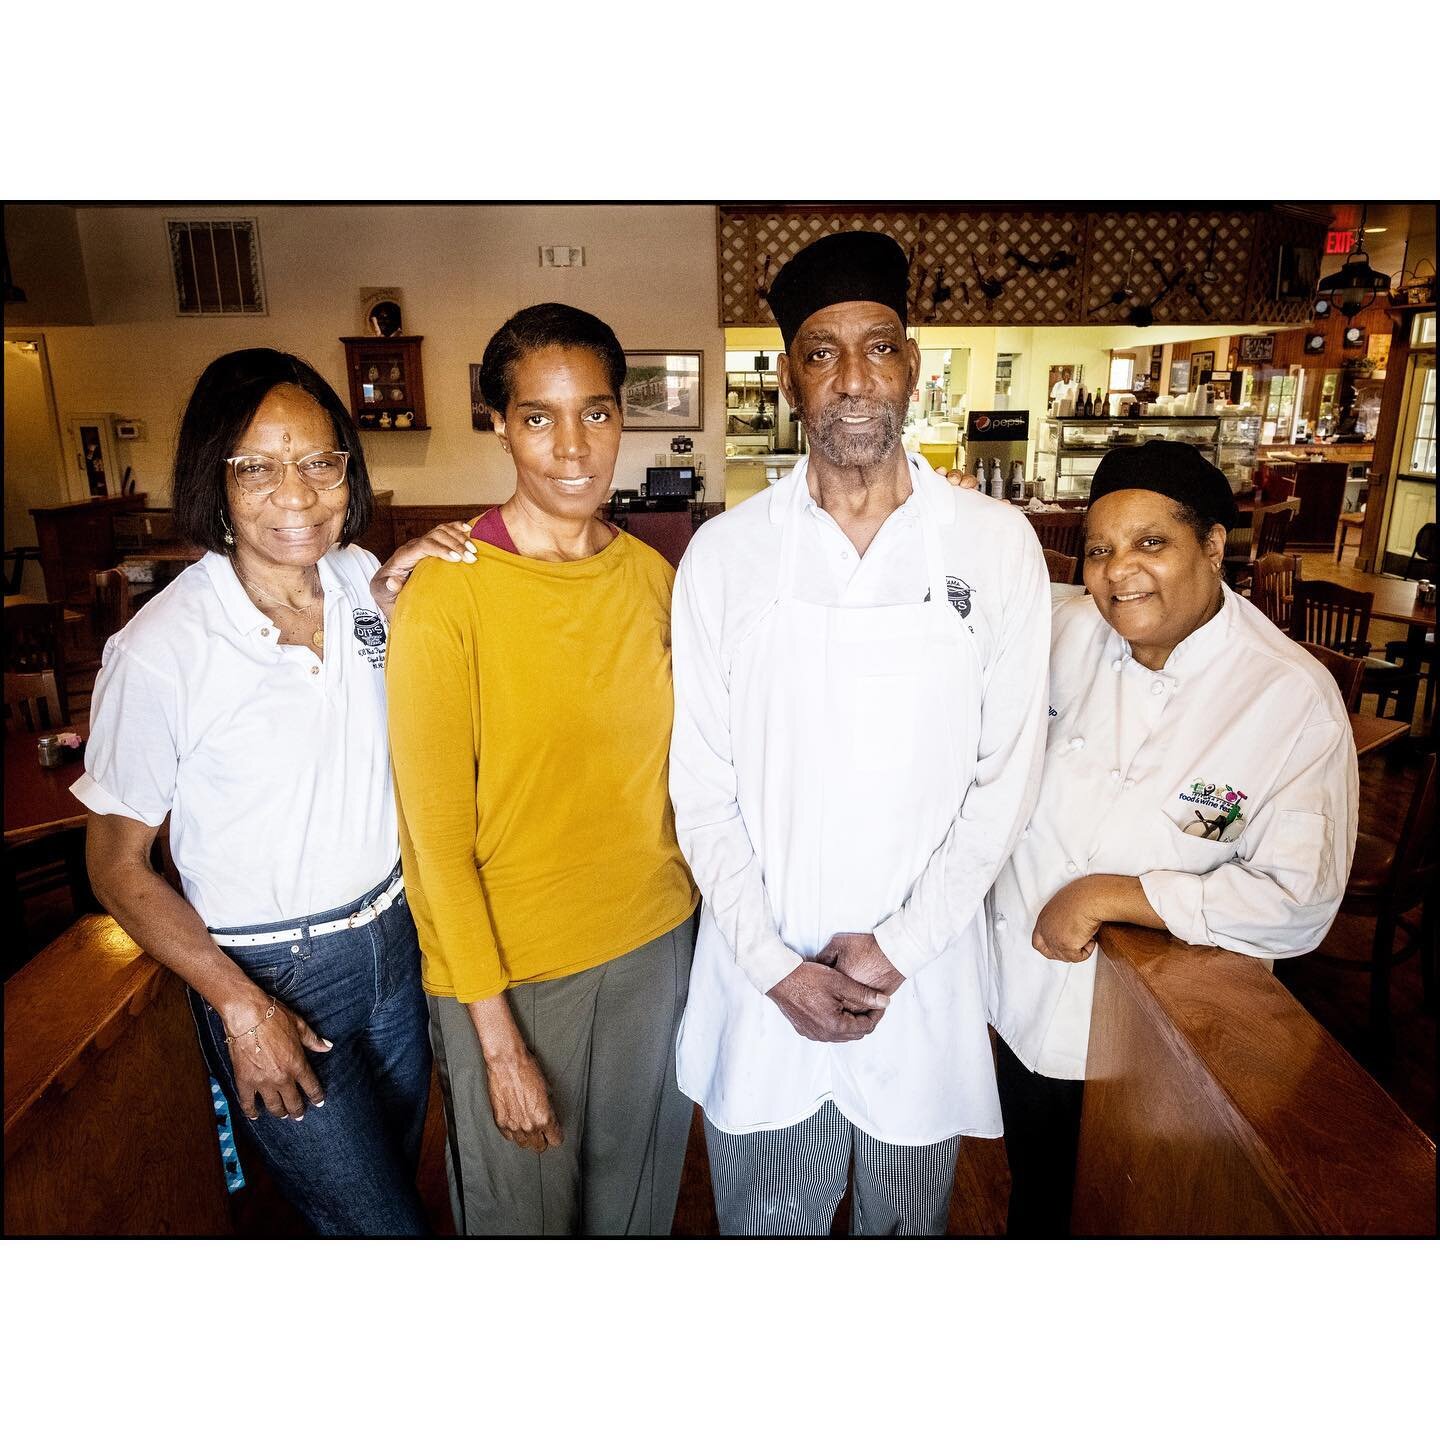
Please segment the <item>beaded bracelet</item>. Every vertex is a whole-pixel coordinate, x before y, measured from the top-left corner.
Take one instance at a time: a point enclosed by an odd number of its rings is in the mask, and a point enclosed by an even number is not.
[[[259,1028],[274,1015],[278,1002],[272,1001],[260,1021],[239,1035],[232,1035],[227,1031],[224,1038],[228,1045],[232,1045],[239,1040],[248,1037],[255,1041],[255,1051],[257,1055],[262,1052],[257,1033]]]

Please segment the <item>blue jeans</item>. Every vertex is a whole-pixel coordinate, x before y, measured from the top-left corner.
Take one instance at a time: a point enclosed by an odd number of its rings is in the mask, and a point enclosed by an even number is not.
[[[321,1237],[424,1236],[428,1231],[415,1182],[431,1074],[427,1008],[421,985],[419,943],[404,893],[369,925],[292,943],[225,949],[223,931],[214,934],[217,945],[264,991],[280,1000],[334,1046],[329,1052],[305,1052],[326,1096],[323,1109],[307,1105],[302,1122],[272,1116],[262,1107],[254,1121],[242,1118],[220,1015],[192,990],[190,1002],[206,1061],[230,1098],[236,1125],[244,1123],[282,1192]],[[351,904],[308,917],[229,928],[228,934],[242,934],[315,925],[349,915],[389,888],[391,875]]]

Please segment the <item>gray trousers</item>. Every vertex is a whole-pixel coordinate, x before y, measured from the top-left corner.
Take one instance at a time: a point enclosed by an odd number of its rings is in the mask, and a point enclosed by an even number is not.
[[[717,1215],[722,1236],[826,1236],[845,1190],[852,1160],[854,1183],[850,1227],[853,1236],[944,1236],[960,1141],[959,1135],[928,1146],[902,1146],[879,1141],[853,1125],[827,1100],[812,1117],[787,1128],[736,1135],[704,1122]]]
[[[429,996],[432,1042],[444,1098],[449,1138],[447,1170],[457,1232],[470,1236],[666,1236],[672,1224],[693,1107],[676,1085],[674,1046],[687,994],[693,949],[694,923],[690,920],[633,952],[574,976],[515,986],[506,993],[518,1027],[546,1077],[564,1139],[539,1155],[503,1138],[495,1126],[482,1052],[466,1007],[454,999]]]

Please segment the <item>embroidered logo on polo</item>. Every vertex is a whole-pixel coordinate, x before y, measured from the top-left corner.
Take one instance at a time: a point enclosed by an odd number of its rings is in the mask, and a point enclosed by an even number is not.
[[[379,613],[370,609],[360,608],[354,611],[354,633],[358,643],[360,656],[369,660],[373,668],[383,668],[385,656],[386,632],[384,621]]]
[[[1196,819],[1182,826],[1183,833],[1199,838],[1212,839],[1228,842],[1238,839],[1246,824],[1241,804],[1249,797],[1246,793],[1227,783],[1219,784],[1196,778],[1177,798],[1193,810]]]
[[[972,607],[972,594],[971,587],[961,579],[947,574],[946,579],[947,597],[950,603],[955,607],[962,618],[968,618]],[[931,601],[931,591],[927,589],[925,602]]]

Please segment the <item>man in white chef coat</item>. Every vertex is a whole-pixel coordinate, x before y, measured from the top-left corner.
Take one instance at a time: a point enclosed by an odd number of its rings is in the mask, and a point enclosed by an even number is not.
[[[820,239],[783,266],[768,296],[785,341],[778,383],[807,426],[812,451],[785,480],[700,529],[680,565],[673,608],[674,725],[670,776],[679,839],[705,900],[678,1056],[680,1088],[702,1105],[720,1228],[727,1235],[827,1234],[853,1166],[852,1234],[943,1234],[961,1135],[998,1136],[1001,1120],[986,1026],[983,899],[1032,807],[1043,743],[1050,602],[1046,570],[1035,534],[1019,511],[950,485],[900,443],[921,357],[906,330],[908,262],[891,238],[850,231]]]

